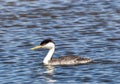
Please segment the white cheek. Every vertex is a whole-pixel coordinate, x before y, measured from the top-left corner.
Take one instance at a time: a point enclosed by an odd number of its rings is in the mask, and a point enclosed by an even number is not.
[[[47,44],[42,48],[52,49],[50,48],[53,48],[55,45],[53,43],[49,43]]]

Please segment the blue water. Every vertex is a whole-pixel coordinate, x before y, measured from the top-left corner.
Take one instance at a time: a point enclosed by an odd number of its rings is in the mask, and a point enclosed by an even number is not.
[[[68,84],[66,83],[73,84],[120,84],[120,0],[0,0],[0,7],[0,84]],[[94,60],[94,62],[89,64],[73,66],[54,66],[50,67],[42,65],[42,60],[48,51],[43,49],[32,51],[31,52],[30,48],[40,44],[40,42],[47,38],[52,38],[56,44],[56,50],[53,57],[57,57],[67,55],[75,55],[84,57],[88,57]]]

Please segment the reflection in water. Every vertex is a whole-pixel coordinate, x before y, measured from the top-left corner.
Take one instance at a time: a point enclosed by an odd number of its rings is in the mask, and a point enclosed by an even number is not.
[[[50,75],[53,75],[54,71],[54,66],[48,66],[50,65],[46,66],[48,65],[43,66],[46,68],[46,72],[44,72]]]
[[[50,65],[46,66],[48,65],[44,66],[46,70],[44,73],[46,74],[46,77],[45,77],[48,82],[55,82],[57,81],[53,79],[54,71],[54,66],[48,66]]]

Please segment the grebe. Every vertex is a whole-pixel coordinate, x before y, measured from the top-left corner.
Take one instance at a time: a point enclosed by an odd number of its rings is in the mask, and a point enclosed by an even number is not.
[[[51,39],[47,39],[43,41],[40,43],[41,44],[35,47],[31,48],[31,50],[33,50],[41,48],[49,49],[49,51],[43,61],[44,64],[47,65],[72,65],[81,64],[85,64],[91,62],[92,60],[88,58],[84,58],[77,56],[65,56],[56,58],[52,58],[52,56],[55,50],[55,44]]]

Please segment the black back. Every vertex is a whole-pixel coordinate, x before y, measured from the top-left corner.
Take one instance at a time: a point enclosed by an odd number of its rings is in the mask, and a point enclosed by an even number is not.
[[[47,39],[43,40],[40,44],[40,45],[44,45],[50,42],[54,42],[50,39]]]

